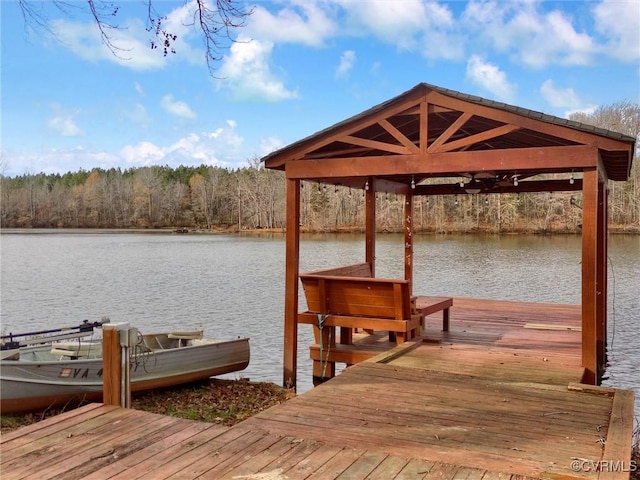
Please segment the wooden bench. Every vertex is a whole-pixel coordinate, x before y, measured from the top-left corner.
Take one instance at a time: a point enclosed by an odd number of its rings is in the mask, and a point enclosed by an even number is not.
[[[415,337],[421,325],[421,315],[412,313],[409,281],[394,279],[371,278],[371,271],[367,263],[338,268],[299,275],[307,301],[308,310],[298,313],[298,323],[313,325],[316,342],[320,345],[322,361],[314,361],[314,379],[329,378],[335,375],[336,327],[340,328],[339,345],[352,345],[353,329],[362,329],[369,332],[380,331],[389,331],[389,340],[399,344]],[[348,358],[341,356],[349,364],[358,362],[348,360],[359,358],[357,351],[353,350],[353,355]]]
[[[449,310],[453,304],[453,299],[449,297],[436,296],[432,297],[418,296],[420,297],[415,297],[415,304],[413,308],[416,313],[420,314],[423,319],[423,328],[425,317],[434,313],[441,311],[443,312],[443,326],[442,330],[445,332],[449,332],[449,318],[450,320]]]
[[[298,313],[298,323],[311,324],[319,328],[328,327],[344,327],[378,331],[383,330],[394,334],[398,344],[414,336],[420,326],[420,314],[412,314],[411,308],[412,304],[409,292],[409,282],[405,280],[342,276],[332,276],[314,273],[300,275],[308,306],[308,311]]]

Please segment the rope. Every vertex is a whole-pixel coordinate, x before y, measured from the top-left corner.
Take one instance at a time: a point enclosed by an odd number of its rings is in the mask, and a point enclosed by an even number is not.
[[[320,358],[322,374],[322,378],[326,378],[326,369],[328,362],[329,355],[331,342],[331,331],[329,334],[329,345],[324,361],[323,358],[323,335],[324,321],[328,318],[329,314],[323,315],[319,313],[317,315],[318,323],[318,327],[320,331]]]
[[[329,333],[329,345],[325,359],[325,360],[322,366],[322,378],[326,378],[326,369],[329,362],[328,361],[330,351],[331,341],[331,330]],[[321,359],[322,357],[322,350],[321,352]]]

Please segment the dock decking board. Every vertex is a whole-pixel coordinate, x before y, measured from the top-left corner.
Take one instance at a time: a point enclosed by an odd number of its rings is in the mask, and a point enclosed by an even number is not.
[[[465,374],[477,377],[485,377],[497,380],[503,378],[512,380],[517,377],[523,382],[541,383],[566,386],[568,383],[581,381],[582,375],[582,368],[573,357],[562,354],[530,350],[526,351],[509,348],[479,347],[470,345],[434,345],[430,348],[419,348],[409,352],[390,362],[394,365],[434,371]],[[495,365],[500,363],[500,368],[496,370]],[[481,350],[483,355],[478,355]]]
[[[92,404],[1,436],[0,473],[4,479],[180,479],[332,479],[527,480],[535,478],[625,479],[625,473],[571,472],[571,458],[629,462],[634,394],[609,388],[578,385],[582,374],[580,351],[580,309],[574,306],[454,299],[448,332],[442,332],[440,315],[428,316],[423,338],[396,347],[388,342],[385,335],[353,336],[374,352],[384,352],[373,359],[348,368],[331,381],[230,428],[205,423]]]
[[[400,455],[409,453],[429,459],[441,459],[443,453],[449,457],[465,450],[466,461],[482,463],[482,456],[500,455],[506,458],[524,458],[533,450],[559,455],[558,461],[575,456],[589,458],[603,455],[597,440],[606,434],[606,427],[597,433],[596,427],[608,421],[612,399],[603,395],[577,396],[567,390],[537,390],[530,387],[488,383],[484,380],[447,381],[447,375],[431,386],[437,389],[446,388],[439,405],[430,407],[428,396],[422,405],[419,400],[407,404],[405,397],[419,399],[429,387],[417,387],[413,396],[409,393],[414,379],[411,368],[403,380],[389,374],[387,383],[384,376],[367,376],[369,372],[392,370],[396,375],[405,373],[403,369],[382,365],[367,365],[361,364],[346,371],[325,387],[321,386],[289,402],[282,408],[265,412],[248,421],[269,430],[294,432],[303,429],[313,438],[339,438],[342,444],[372,448],[383,448],[386,453]],[[374,401],[362,406],[370,385],[378,384]],[[564,414],[544,417],[543,413],[555,413],[560,409],[571,415],[572,421],[566,422]],[[482,398],[480,402],[472,402],[473,394],[482,394],[486,391],[492,396]],[[565,406],[573,396],[577,400],[576,405]],[[539,402],[546,399],[548,407],[546,412]],[[508,425],[503,424],[506,414],[510,420]],[[560,430],[553,431],[554,424],[559,424]],[[600,402],[598,412],[593,402]],[[359,385],[355,390],[348,385]],[[585,428],[593,433],[584,434]],[[514,428],[523,431],[518,435]],[[351,396],[344,395],[351,390]]]
[[[179,421],[166,430],[159,431],[152,438],[144,437],[142,439],[136,438],[129,444],[131,448],[123,452],[117,452],[124,459],[115,463],[110,460],[102,467],[97,469],[95,465],[87,465],[87,472],[82,472],[84,480],[100,480],[112,477],[122,473],[129,476],[131,470],[145,460],[159,454],[163,454],[169,447],[186,441],[195,435],[207,429],[212,428],[210,424],[195,422],[185,426],[183,422]]]

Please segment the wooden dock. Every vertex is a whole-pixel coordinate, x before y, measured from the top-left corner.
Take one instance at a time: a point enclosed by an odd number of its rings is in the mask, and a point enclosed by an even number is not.
[[[96,404],[92,404],[7,434],[0,438],[2,479],[217,479],[471,479],[582,478],[629,478],[633,408],[633,392],[581,385],[579,307],[454,299],[449,332],[441,332],[441,319],[428,320],[424,335],[347,369],[325,384],[230,428]]]

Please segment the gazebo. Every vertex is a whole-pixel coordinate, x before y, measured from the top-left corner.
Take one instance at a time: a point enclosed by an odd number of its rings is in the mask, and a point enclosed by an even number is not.
[[[365,261],[375,277],[376,192],[404,195],[404,275],[410,286],[413,278],[413,197],[417,195],[582,191],[582,269],[581,290],[583,383],[599,384],[606,364],[607,310],[607,187],[609,181],[627,181],[635,152],[635,139],[629,136],[510,105],[423,83],[387,101],[264,157],[265,167],[284,171],[286,176],[286,257],[283,384],[295,387],[297,376],[297,349],[300,228],[300,181],[310,181],[365,190]],[[454,183],[425,184],[429,178],[461,178]]]

